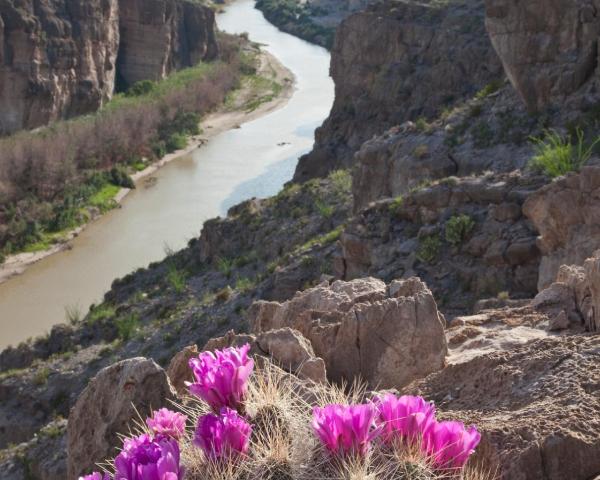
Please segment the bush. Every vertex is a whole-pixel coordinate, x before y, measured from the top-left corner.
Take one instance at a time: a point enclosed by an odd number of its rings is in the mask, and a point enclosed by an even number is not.
[[[453,245],[456,246],[462,243],[467,236],[471,232],[475,225],[475,221],[470,217],[468,215],[462,214],[450,218],[446,224],[445,235],[446,240]]]
[[[137,314],[133,313],[122,317],[115,320],[115,324],[117,328],[118,336],[122,341],[128,341],[139,327],[139,318]]]
[[[129,175],[124,167],[120,166],[116,166],[111,169],[110,174],[110,182],[114,185],[125,188],[133,189],[135,188],[135,184]]]
[[[156,89],[156,82],[149,80],[142,80],[135,83],[130,87],[126,93],[127,96],[141,96],[149,94]]]
[[[600,141],[600,136],[595,139],[590,145],[586,145],[584,138],[584,134],[581,129],[576,128],[577,143],[573,146],[571,134],[565,137],[561,136],[558,132],[550,130],[545,132],[545,138],[540,138],[532,137],[531,140],[534,145],[536,153],[530,162],[530,166],[533,170],[544,173],[553,178],[561,176],[573,171],[577,171],[588,162],[592,155],[595,147]]]
[[[417,258],[421,261],[429,264],[433,264],[437,261],[441,247],[441,241],[438,235],[436,234],[427,236],[421,239],[419,247],[417,251]]]
[[[404,200],[402,195],[401,195],[394,198],[389,205],[389,210],[392,215],[396,215],[402,207]]]
[[[184,271],[180,270],[173,266],[168,267],[167,280],[168,282],[175,291],[177,293],[181,293],[185,290],[186,284],[186,275]]]
[[[169,154],[177,150],[184,149],[187,145],[187,139],[185,135],[181,133],[176,133],[171,135],[166,142],[166,149]]]

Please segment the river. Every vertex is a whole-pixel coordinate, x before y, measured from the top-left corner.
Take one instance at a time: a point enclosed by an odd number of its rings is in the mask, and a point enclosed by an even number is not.
[[[0,285],[0,349],[48,331],[52,325],[65,321],[65,307],[74,307],[86,312],[90,304],[100,301],[114,279],[164,257],[166,247],[176,250],[184,247],[189,239],[198,235],[205,220],[219,215],[223,216],[229,207],[251,197],[266,197],[277,193],[285,182],[291,179],[298,157],[312,148],[315,128],[321,124],[328,114],[334,98],[333,82],[328,76],[329,54],[326,50],[279,31],[254,8],[254,0],[237,0],[216,18],[220,29],[232,33],[248,32],[250,39],[265,45],[265,49],[277,57],[296,76],[296,89],[290,101],[282,108],[215,137],[205,146],[167,165],[153,175],[159,180],[152,188],[138,188],[124,200],[122,208],[111,212],[89,226],[72,243],[74,248],[51,256],[31,266],[22,274]]]

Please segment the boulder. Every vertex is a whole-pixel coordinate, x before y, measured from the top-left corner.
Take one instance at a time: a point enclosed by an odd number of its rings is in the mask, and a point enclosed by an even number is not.
[[[271,330],[258,335],[256,341],[259,348],[275,360],[281,366],[289,371],[294,372],[302,379],[309,379],[319,383],[326,383],[326,371],[325,364],[322,358],[316,357],[311,344],[301,333],[290,328],[283,328],[276,330]]]
[[[192,372],[189,366],[189,359],[198,355],[198,350],[196,345],[192,345],[186,347],[172,358],[167,370],[167,375],[172,385],[179,396],[184,396],[187,394],[188,390],[185,384],[186,381],[192,381],[193,377]]]
[[[221,337],[210,339],[204,347],[202,351],[210,351],[232,347],[237,347],[247,344],[251,344],[250,355],[263,358],[268,357],[271,362],[304,380],[310,380],[317,383],[321,383],[326,381],[325,365],[322,359],[317,357],[308,341],[300,332],[288,328],[276,330],[269,330],[258,335],[238,334],[231,330]]]
[[[392,282],[389,287],[382,281],[372,278],[364,278],[347,282],[338,280],[332,284],[323,284],[296,294],[292,299],[283,303],[256,301],[249,311],[249,321],[256,335],[269,330],[289,327],[298,330],[309,340],[315,353],[324,360],[329,378],[335,381],[361,379],[382,388],[400,387],[411,381],[443,367],[447,350],[444,328],[445,323],[428,288],[417,278]]]
[[[402,393],[419,394],[434,401],[441,415],[459,419],[469,424],[476,424],[483,437],[476,454],[493,471],[497,465],[502,480],[587,480],[596,476],[600,471],[600,399],[598,392],[600,373],[598,367],[600,336],[573,335],[537,340],[515,348],[477,356],[463,362],[451,365],[404,389]]]
[[[127,434],[132,426],[131,421],[140,415],[143,419],[152,411],[168,405],[168,400],[174,400],[176,396],[165,371],[152,360],[139,357],[121,361],[103,369],[91,380],[71,410],[68,421],[67,437],[68,461],[68,478],[75,478],[94,469],[94,465],[99,459],[112,458],[117,452],[116,448],[120,446],[119,434]]]
[[[573,173],[559,179],[540,189],[528,197],[523,206],[523,212],[532,222],[539,233],[537,243],[542,255],[539,272],[538,287],[540,291],[551,284],[555,280],[561,265],[580,265],[600,247],[600,167],[596,166],[583,167],[580,173]]]

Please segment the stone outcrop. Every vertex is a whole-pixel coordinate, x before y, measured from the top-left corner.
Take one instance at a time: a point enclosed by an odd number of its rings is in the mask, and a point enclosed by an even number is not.
[[[168,405],[168,400],[175,400],[175,393],[164,370],[151,360],[139,357],[118,362],[100,371],[90,382],[80,396],[69,415],[67,432],[68,464],[68,478],[74,478],[93,470],[98,459],[113,458],[116,452],[115,448],[120,445],[118,434],[128,434],[131,420],[141,415],[144,419],[152,411]]]
[[[471,96],[487,84],[503,77],[501,64],[485,32],[483,3],[479,1],[424,3],[403,0],[375,5],[344,20],[338,29],[332,51],[331,74],[335,83],[335,102],[329,117],[316,133],[316,142],[313,151],[299,160],[294,179],[299,182],[315,176],[322,176],[333,169],[351,166],[353,153],[370,137],[407,120],[436,116],[441,110],[459,99]]]
[[[300,332],[289,328],[283,328],[264,332],[257,335],[243,334],[237,334],[232,330],[223,336],[211,339],[204,347],[202,351],[211,351],[231,347],[238,347],[249,343],[251,347],[250,354],[254,356],[265,357],[274,364],[303,380],[309,380],[316,383],[324,383],[326,379],[326,368],[323,359],[316,356],[310,343]]]
[[[502,61],[506,74],[530,110],[539,110],[553,103],[561,105],[568,96],[578,91],[591,79],[598,80],[597,61],[598,39],[600,32],[600,3],[596,0],[538,0],[526,1],[486,0],[486,25],[493,45]]]
[[[198,350],[196,345],[192,345],[186,347],[172,358],[167,369],[167,375],[172,385],[180,396],[186,395],[188,391],[185,381],[193,381],[193,375],[189,365],[189,360],[193,357],[198,355]]]
[[[600,374],[598,367],[598,336],[568,336],[539,340],[511,349],[474,357],[467,361],[452,365],[405,389],[404,393],[421,394],[435,402],[438,410],[451,417],[475,424],[484,436],[477,455],[493,471],[496,465],[503,480],[587,480],[596,476],[600,471],[600,397],[598,393]]]
[[[34,128],[56,120],[97,110],[112,96],[117,80],[124,86],[141,79],[159,79],[177,68],[192,65],[202,60],[214,58],[217,52],[213,12],[206,6],[180,0],[155,0],[151,2],[136,0],[75,0],[66,2],[59,0],[7,0],[0,3],[0,133],[10,133],[23,128]]]
[[[402,386],[415,379],[437,370],[443,366],[447,350],[444,329],[445,321],[438,311],[432,294],[418,278],[392,282],[388,285],[372,277],[349,282],[337,281],[330,285],[324,284],[298,293],[289,301],[282,303],[258,301],[254,304],[248,314],[253,331],[259,333],[288,327],[298,330],[309,340],[315,353],[325,361],[328,377],[333,381],[350,380],[359,377],[382,388]]]
[[[537,244],[542,254],[538,284],[540,291],[554,281],[561,265],[583,265],[584,261],[600,248],[600,167],[591,166],[582,168],[580,173],[574,173],[561,178],[542,188],[527,199],[523,206],[523,212],[532,222],[539,233]]]
[[[390,199],[379,201],[362,210],[348,225],[341,237],[341,253],[336,265],[336,275],[348,279],[371,275],[387,280],[417,275],[431,288],[440,307],[445,313],[465,314],[477,300],[506,292],[512,298],[530,298],[537,293],[537,277],[540,258],[536,242],[537,233],[522,212],[523,201],[545,181],[541,178],[526,176],[515,172],[507,174],[445,179],[417,189],[395,200]],[[452,225],[460,217],[470,225],[465,231],[455,237]]]

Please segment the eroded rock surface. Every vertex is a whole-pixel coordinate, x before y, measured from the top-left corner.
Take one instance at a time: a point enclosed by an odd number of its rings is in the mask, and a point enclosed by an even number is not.
[[[339,276],[348,279],[371,275],[388,280],[416,275],[423,279],[431,289],[444,312],[462,314],[468,313],[475,301],[505,292],[512,298],[530,298],[536,294],[539,254],[536,244],[536,232],[522,212],[523,200],[543,184],[543,179],[514,173],[508,174],[446,179],[418,189],[401,197],[379,201],[362,210],[348,225],[341,237],[341,256],[337,264]],[[467,227],[459,231],[453,223],[462,221]]]
[[[61,0],[6,0],[0,4],[0,133],[10,133],[23,128],[34,128],[62,118],[95,111],[111,98],[117,82],[123,87],[142,79],[160,79],[175,69],[215,57],[217,53],[213,11],[201,4],[175,0],[157,0],[150,2],[135,0],[76,0],[65,2]]]
[[[600,337],[576,335],[540,340],[512,349],[475,357],[468,361],[452,365],[407,388],[405,392],[418,393],[432,400],[445,415],[475,424],[483,433],[483,441],[476,454],[492,467],[497,464],[504,480],[587,480],[600,473],[600,397],[599,393],[600,373],[597,367],[600,356]]]
[[[486,0],[486,25],[493,45],[501,58],[506,73],[517,91],[531,110],[539,110],[554,102],[559,106],[564,99],[579,90],[584,84],[592,79],[597,80],[597,60],[598,38],[600,31],[600,3],[596,0],[538,0],[526,1]]]
[[[444,364],[447,349],[444,331],[444,319],[438,311],[432,294],[418,278],[392,282],[389,286],[373,277],[346,282],[337,281],[330,285],[325,284],[300,292],[290,300],[281,304],[261,301],[255,303],[249,313],[249,319],[254,331],[259,332],[288,327],[298,330],[309,340],[316,354],[325,361],[329,378],[336,381],[353,379],[359,377],[382,388],[401,386],[430,372],[440,369]]]
[[[539,233],[538,246],[542,254],[538,285],[541,290],[554,281],[561,265],[582,265],[600,246],[600,166],[590,166],[582,168],[581,173],[574,173],[560,178],[531,195],[523,205],[523,212],[532,222]]]
[[[364,141],[392,126],[411,119],[436,116],[445,107],[466,96],[472,96],[485,85],[503,76],[500,62],[485,32],[483,3],[477,0],[458,2],[417,2],[404,0],[373,5],[365,11],[352,15],[343,21],[338,29],[332,51],[331,74],[335,83],[335,102],[329,117],[316,133],[316,143],[313,151],[299,160],[294,179],[299,182],[315,176],[323,176],[333,169],[351,166],[352,156]]]
[[[138,413],[144,419],[152,411],[168,405],[168,400],[175,400],[175,393],[165,371],[152,360],[139,357],[118,362],[102,370],[93,378],[77,400],[69,415],[67,435],[68,459],[68,478],[76,478],[80,475],[93,470],[98,459],[111,458],[116,454],[115,448],[120,445],[118,434],[128,434],[131,419],[138,418]]]

